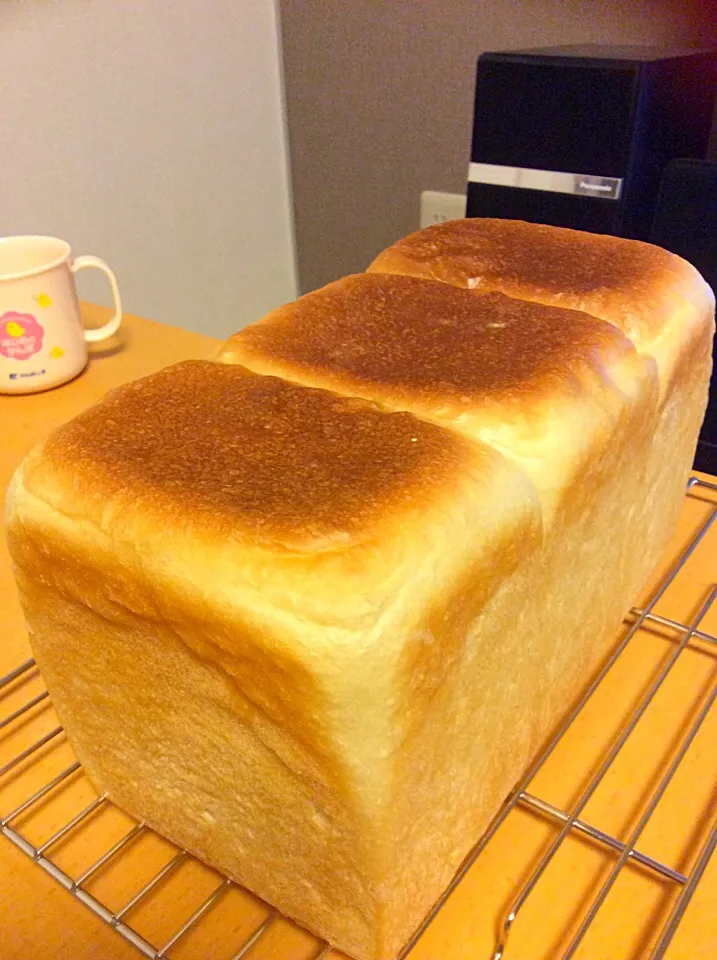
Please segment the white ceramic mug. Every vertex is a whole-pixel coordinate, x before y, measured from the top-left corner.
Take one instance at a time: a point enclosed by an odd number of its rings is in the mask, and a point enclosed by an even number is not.
[[[65,383],[83,370],[88,360],[87,343],[102,340],[112,335],[120,325],[122,314],[120,295],[115,275],[105,261],[93,256],[71,257],[70,245],[62,239],[40,236],[12,236],[0,239],[0,393],[32,393]],[[74,278],[76,271],[89,267],[99,268],[108,276],[114,300],[114,316],[101,328],[83,329]]]

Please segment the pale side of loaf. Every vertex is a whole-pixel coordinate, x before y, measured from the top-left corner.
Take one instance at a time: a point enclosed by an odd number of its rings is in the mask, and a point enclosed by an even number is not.
[[[629,245],[597,298],[554,302],[543,291],[561,277],[566,295],[593,238],[573,233],[574,247],[545,241],[547,228],[490,227],[494,262],[511,237],[516,256],[492,266],[495,282],[487,296],[419,277],[369,275],[347,278],[283,308],[232,338],[222,350],[223,364],[185,363],[122,389],[65,427],[30,456],[16,476],[9,500],[9,537],[35,654],[75,748],[97,786],[130,811],[361,960],[388,960],[398,952],[609,647],[621,618],[665,545],[677,515],[705,403],[713,322],[713,304],[701,278],[681,261],[647,269],[641,245]],[[456,287],[475,276],[433,237],[434,254],[451,267]],[[530,260],[541,260],[542,279],[526,272]]]

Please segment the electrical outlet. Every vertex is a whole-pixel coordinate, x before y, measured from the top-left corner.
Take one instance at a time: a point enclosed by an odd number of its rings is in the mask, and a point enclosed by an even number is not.
[[[420,198],[420,228],[451,220],[465,218],[466,196],[462,194],[457,194],[428,190],[422,192]]]

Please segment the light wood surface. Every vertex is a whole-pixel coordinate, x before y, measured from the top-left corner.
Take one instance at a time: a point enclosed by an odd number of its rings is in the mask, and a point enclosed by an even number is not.
[[[212,339],[128,316],[117,339],[96,345],[88,369],[72,383],[50,392],[22,397],[0,397],[0,485],[3,490],[24,453],[50,430],[97,400],[109,389],[184,358],[211,356],[217,345]],[[4,838],[0,839],[0,959],[50,957],[54,960],[133,960],[141,955]],[[521,809],[511,814],[411,955],[411,960],[490,960],[500,914],[556,830],[554,825]],[[686,651],[586,810],[583,818],[623,838],[628,836],[646,801],[647,790],[663,772],[717,672],[717,649],[697,642]],[[626,715],[673,651],[679,636],[663,628],[641,631],[567,738],[531,786],[531,791],[558,806],[569,807]],[[551,960],[560,956],[592,891],[606,876],[615,858],[585,842],[570,839],[517,920],[505,960]],[[717,810],[717,711],[712,711],[637,848],[686,871]],[[623,873],[576,957],[586,960],[642,960],[674,896],[674,889],[629,866]],[[227,960],[267,911],[249,897],[232,890],[197,931],[168,952],[172,960]],[[156,943],[190,914],[218,881],[215,874],[198,864],[185,864],[169,882],[166,898],[136,909],[131,921]],[[667,956],[671,960],[705,960],[717,956],[717,855],[711,862]],[[717,527],[707,537],[658,606],[663,616],[690,621],[717,577]],[[110,868],[98,876],[94,894],[115,909],[172,854],[160,838],[145,837],[133,848],[130,878]],[[62,843],[53,855],[74,876],[131,826],[121,811],[101,809],[75,842]],[[0,676],[28,656],[29,649],[4,543],[0,547]],[[61,742],[27,764],[0,786],[0,816],[28,795],[28,784],[39,786],[73,758],[68,744]],[[25,834],[39,842],[94,795],[79,773],[56,801],[46,803],[20,823]],[[282,921],[266,943],[249,954],[248,960],[308,960],[316,954],[316,941]],[[717,501],[714,495],[702,491],[688,498],[669,554],[644,592],[652,589]],[[52,710],[48,703],[11,731],[0,730],[0,765],[17,752],[18,735],[28,744],[52,726]],[[0,718],[43,686],[35,673],[0,700]],[[717,608],[709,613],[702,628],[717,634]],[[87,307],[89,324],[102,322],[105,311]]]
[[[27,451],[48,432],[99,399],[109,389],[183,359],[208,357],[217,344],[210,338],[126,315],[117,336],[98,344],[90,344],[90,364],[76,380],[56,390],[25,396],[0,396],[0,487],[4,493],[11,475]],[[0,956],[12,960],[42,956],[70,960],[102,958],[106,960],[136,960],[139,953],[93,915],[6,840],[0,836],[0,924],[3,930]],[[0,676],[29,656],[29,647],[11,576],[4,536],[0,548],[0,622],[3,626],[0,647]],[[100,326],[110,312],[88,305],[83,310],[88,326]]]

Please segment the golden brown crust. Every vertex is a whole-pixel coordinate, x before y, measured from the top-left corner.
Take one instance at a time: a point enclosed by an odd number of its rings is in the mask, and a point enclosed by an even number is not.
[[[314,372],[324,386],[381,400],[397,394],[469,409],[486,402],[530,412],[531,405],[551,394],[574,391],[576,379],[597,378],[608,361],[635,353],[632,346],[614,326],[580,312],[548,307],[495,293],[483,296],[428,280],[384,274],[359,274],[339,280],[273,312],[262,321],[235,334],[220,352],[223,361],[244,363],[253,368],[303,380]]]
[[[381,252],[367,270],[373,273],[395,273],[427,278],[483,292],[498,290],[510,296],[586,311],[613,323],[638,342],[642,338],[655,336],[674,311],[674,295],[691,297],[700,281],[695,270],[680,258],[656,246],[632,240],[519,221],[481,218],[445,222],[414,233]]]
[[[545,292],[567,297],[579,297],[607,288],[625,288],[646,275],[660,276],[672,258],[668,252],[656,246],[607,236],[520,221],[484,218],[471,218],[451,221],[414,232],[383,251],[368,268],[368,272],[383,272],[381,265],[399,257],[416,266],[417,274],[463,286],[495,290],[496,284],[509,286],[532,285]]]
[[[62,428],[45,445],[43,457],[28,461],[24,481],[31,492],[36,485],[46,497],[51,475],[74,476],[73,496],[83,509],[94,503],[100,509],[125,498],[142,503],[156,521],[178,522],[178,518],[221,530],[223,535],[302,550],[341,548],[372,534],[383,518],[398,515],[409,501],[414,510],[424,497],[426,502],[460,471],[477,462],[477,451],[449,433],[406,414],[385,413],[374,404],[301,387],[272,377],[260,377],[241,368],[190,360],[122,388]],[[70,486],[61,483],[61,509],[67,511]]]
[[[636,591],[663,548],[679,506],[705,399],[712,329],[707,313],[689,330],[677,306],[663,336],[665,355],[678,357],[663,407],[658,409],[655,364],[609,324],[585,315],[416,279],[373,274],[345,280],[277,312],[226,346],[223,360],[252,362],[257,373],[280,372],[305,387],[217,364],[186,363],[122,390],[57,434],[19,470],[10,495],[10,541],[37,659],[77,752],[100,792],[352,954],[365,960],[394,958],[605,652]],[[352,398],[352,392],[445,424],[473,439]],[[338,392],[307,389],[323,383]]]

